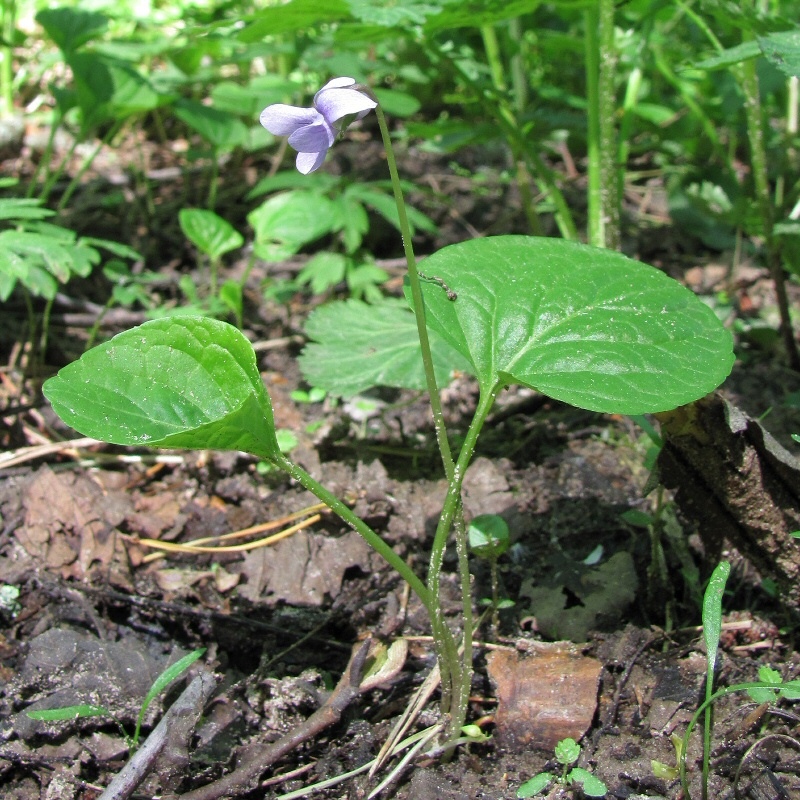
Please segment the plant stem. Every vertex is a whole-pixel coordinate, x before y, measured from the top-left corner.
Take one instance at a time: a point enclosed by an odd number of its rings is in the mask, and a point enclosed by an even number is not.
[[[16,0],[2,0],[2,44],[0,48],[0,56],[3,60],[0,64],[0,97],[3,101],[0,105],[0,116],[5,117],[11,116],[13,112],[13,72],[12,68],[13,48],[17,10]]]
[[[766,151],[764,141],[765,136],[756,58],[745,60],[741,66],[741,82],[745,97],[745,108],[756,202],[764,238],[768,265],[775,288],[780,320],[780,330],[790,365],[795,370],[800,370],[800,356],[794,336],[790,313],[779,241],[774,234],[774,213],[769,183]],[[746,31],[742,37],[745,42],[753,39],[753,34]]]
[[[455,516],[460,509],[461,489],[465,472],[471,460],[477,439],[500,387],[496,386],[491,392],[482,392],[455,466],[453,478],[450,482],[433,543],[428,574],[428,589],[432,605],[437,616],[437,625],[443,626],[440,596],[441,569],[449,533]],[[468,615],[465,607],[464,634],[464,657],[458,671],[451,673],[452,695],[450,706],[450,726],[448,732],[451,737],[457,735],[465,719],[471,681],[472,665],[471,651],[472,643],[472,615],[470,606]],[[463,532],[463,541],[457,529],[457,547],[467,552],[466,531]]]
[[[598,6],[592,2],[585,11],[585,59],[588,126],[587,151],[588,163],[588,187],[587,191],[588,209],[588,243],[598,247],[604,247],[605,243],[600,162],[601,162],[600,110],[599,85],[599,56],[600,50],[598,33],[599,21]]]
[[[384,113],[379,104],[375,109],[385,149],[398,215],[404,252],[407,264],[408,275],[421,350],[427,388],[434,420],[437,441],[448,481],[452,481],[453,473],[453,461],[445,426],[438,386],[437,386],[425,317],[424,302],[406,209],[390,136]]]
[[[270,460],[273,464],[288,474],[330,508],[347,524],[363,537],[367,543],[393,567],[410,586],[431,615],[433,615],[430,592],[408,564],[373,530],[357,516],[353,512],[348,506],[319,483],[308,473],[299,466],[284,456],[271,456]]]
[[[620,215],[621,187],[617,162],[616,128],[615,124],[616,104],[614,81],[617,56],[614,39],[614,0],[599,0],[598,4],[591,4],[585,14],[586,36],[586,83],[587,87],[589,183],[588,196],[588,236],[590,244],[616,250],[620,249]]]
[[[425,374],[436,431],[437,440],[449,486],[448,498],[456,485],[455,504],[448,522],[438,559],[431,559],[431,570],[435,570],[435,576],[429,569],[428,582],[436,587],[436,595],[427,589],[428,609],[441,675],[443,708],[463,707],[463,713],[459,712],[462,722],[454,729],[457,735],[465,716],[468,691],[464,694],[463,687],[465,674],[471,681],[472,645],[471,589],[466,550],[466,526],[460,511],[460,481],[456,482],[456,474],[443,417],[439,392],[435,377],[425,316],[424,300],[420,283],[407,215],[389,131],[382,109],[378,105],[376,112],[386,153],[397,208]],[[459,659],[458,649],[452,634],[444,620],[439,591],[441,567],[448,534],[454,515],[456,519],[456,540],[464,616],[464,660]]]
[[[505,78],[499,43],[494,25],[486,24],[480,28],[485,51],[500,112],[512,130],[518,130],[519,126],[516,114],[512,109],[506,97],[508,87]],[[509,137],[509,143],[515,167],[516,178],[528,224],[533,235],[542,235],[541,223],[536,213],[530,174],[516,137]],[[517,91],[516,99],[518,105],[520,96]]]

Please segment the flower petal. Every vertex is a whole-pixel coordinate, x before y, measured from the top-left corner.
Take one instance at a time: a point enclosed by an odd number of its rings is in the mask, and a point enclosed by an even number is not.
[[[319,153],[314,153],[302,152],[298,153],[296,160],[296,169],[302,174],[308,174],[318,169],[324,161],[327,153],[327,148]]]
[[[323,91],[330,88],[342,88],[352,86],[356,83],[354,79],[350,77],[338,77],[330,80],[320,91]]]
[[[335,133],[322,116],[318,114],[318,119],[311,124],[298,128],[288,137],[288,142],[297,152],[315,153],[329,148],[335,142]]]
[[[260,116],[260,123],[271,133],[277,136],[288,136],[292,134],[299,128],[313,123],[320,119],[320,113],[314,108],[303,108],[280,104],[273,104],[264,109]]]
[[[377,103],[358,90],[343,88],[323,88],[315,95],[314,106],[324,117],[331,127],[336,121],[348,115],[364,114],[376,107]]]

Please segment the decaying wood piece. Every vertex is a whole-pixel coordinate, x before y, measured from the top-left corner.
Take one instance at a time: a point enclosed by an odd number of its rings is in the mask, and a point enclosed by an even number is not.
[[[759,424],[715,393],[687,406],[657,415],[665,442],[657,461],[657,477],[666,487],[675,491],[675,501],[683,515],[696,524],[709,561],[718,560],[726,540],[756,567],[763,577],[771,577],[777,582],[786,603],[800,609],[800,542],[789,534],[800,529],[800,460],[784,448]]]

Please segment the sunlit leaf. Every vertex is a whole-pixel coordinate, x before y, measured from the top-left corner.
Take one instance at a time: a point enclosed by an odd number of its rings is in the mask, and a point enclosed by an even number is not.
[[[267,458],[279,452],[275,436],[271,405],[262,383],[251,344],[237,328],[217,320],[201,317],[174,317],[152,321],[123,333],[92,349],[44,383],[43,392],[61,419],[84,435],[123,445],[242,450]]]
[[[515,383],[530,386],[549,396],[585,409],[615,413],[640,414],[675,408],[705,395],[722,383],[733,365],[732,338],[711,310],[690,291],[657,270],[617,253],[563,240],[517,236],[481,238],[445,247],[421,263],[426,275],[435,280],[423,281],[429,325],[473,364],[472,371],[486,392]]]

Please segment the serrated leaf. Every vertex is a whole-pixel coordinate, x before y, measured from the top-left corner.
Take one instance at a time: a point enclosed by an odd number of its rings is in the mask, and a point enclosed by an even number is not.
[[[641,414],[671,409],[706,395],[722,382],[733,366],[732,338],[713,312],[690,291],[657,270],[617,253],[563,240],[520,236],[499,236],[473,240],[445,247],[420,264],[429,280],[422,282],[429,326],[470,362],[484,392],[517,383],[578,407],[609,413]]]
[[[179,221],[182,231],[198,249],[213,260],[217,259],[228,252],[242,246],[244,238],[233,226],[214,212],[206,209],[184,208],[179,211]]]
[[[346,275],[348,260],[343,254],[324,251],[312,257],[297,275],[297,283],[301,285],[309,284],[313,294],[321,294],[344,279]]]
[[[787,31],[775,32],[759,38],[758,43],[762,52],[771,63],[789,77],[800,76],[800,29]]]
[[[568,737],[558,742],[554,749],[554,754],[556,758],[561,764],[566,765],[574,763],[580,757],[580,746],[572,737]]]
[[[307,382],[337,396],[350,397],[378,386],[414,389],[425,389],[425,380],[414,314],[402,300],[390,298],[374,305],[355,300],[330,303],[315,310],[306,321],[305,331],[311,340],[298,360]],[[451,381],[453,370],[469,371],[465,360],[439,337],[431,335],[431,347],[437,380],[441,387]]]
[[[221,321],[200,317],[172,317],[154,320],[120,334],[104,344],[92,349],[44,383],[43,392],[61,419],[84,435],[122,445],[241,450],[269,459],[280,451],[275,436],[271,405],[260,376],[252,346],[238,329]]]

